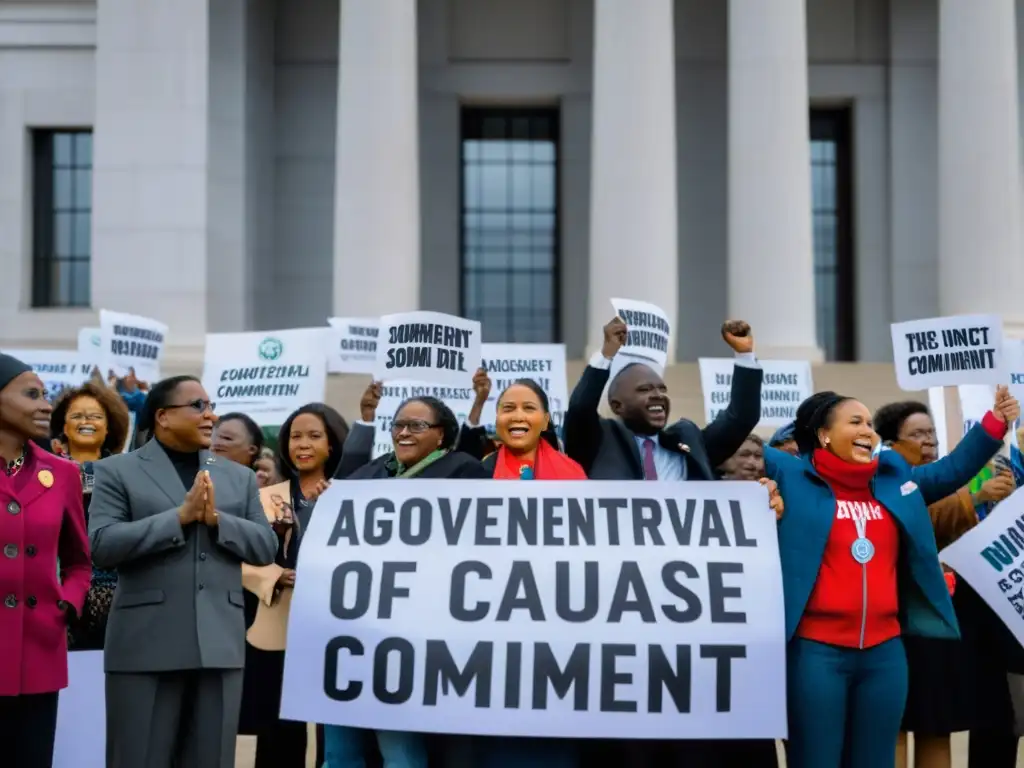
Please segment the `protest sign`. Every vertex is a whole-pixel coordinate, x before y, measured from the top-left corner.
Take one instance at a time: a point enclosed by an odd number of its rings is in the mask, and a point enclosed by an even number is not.
[[[326,380],[326,349],[323,341],[330,329],[312,328],[267,332],[207,334],[202,382],[210,398],[216,402],[219,413],[240,412],[249,415],[261,426],[280,426],[292,411],[306,403],[324,401]]]
[[[391,432],[391,425],[402,402],[412,397],[430,396],[439,399],[451,408],[460,423],[465,421],[474,400],[474,393],[468,382],[462,387],[455,387],[440,385],[428,382],[401,381],[383,382],[381,399],[376,412],[376,429],[373,458],[392,452],[393,448]]]
[[[58,350],[42,350],[4,349],[3,352],[12,356],[31,366],[42,381],[47,391],[47,398],[52,402],[58,398],[64,389],[78,387],[88,379],[91,373],[91,367],[78,351]]]
[[[119,377],[134,369],[137,378],[142,381],[155,382],[160,379],[160,370],[168,327],[159,321],[144,317],[105,310],[100,310],[100,333],[101,357],[99,365],[105,378],[110,369]]]
[[[763,372],[761,392],[761,416],[758,427],[781,427],[795,420],[797,409],[801,402],[813,393],[811,365],[808,361],[760,361]],[[699,366],[707,423],[711,423],[730,404],[733,371],[736,363],[734,359],[699,358]]]
[[[78,350],[84,361],[93,366],[98,366],[102,363],[101,340],[101,332],[99,327],[86,327],[79,329],[77,345]]]
[[[627,326],[627,336],[625,345],[621,348],[619,354],[627,358],[638,358],[662,372],[666,366],[670,339],[671,324],[665,312],[655,305],[645,302],[619,298],[612,298],[611,302],[615,312]]]
[[[1024,403],[1024,340],[1016,339],[1005,339],[1003,348],[1005,369],[1008,376],[1008,382],[1011,393],[1020,401]]]
[[[331,329],[327,336],[329,343],[327,355],[329,373],[349,373],[360,374],[373,373],[376,362],[379,325],[379,318],[335,318],[327,319]]]
[[[290,613],[281,712],[286,719],[378,729],[513,736],[597,738],[774,738],[786,735],[784,610],[775,518],[764,487],[751,483],[430,481],[432,480],[335,482],[321,498],[305,535]]]
[[[993,315],[943,317],[891,324],[895,368],[899,385],[904,391],[918,391],[937,386],[957,386],[965,384],[1003,384],[1002,357],[1003,339],[1001,318]]]
[[[1024,644],[1024,492],[1017,490],[1008,498],[995,506],[981,522],[939,553],[940,559],[955,570],[959,576],[967,581],[1011,631],[1019,643]]]
[[[52,768],[106,768],[106,738],[105,681],[102,651],[73,651],[68,654],[68,687],[59,693],[53,761]]]
[[[381,317],[374,377],[380,381],[425,381],[448,386],[468,386],[474,371],[479,367],[481,359],[480,339],[481,327],[479,322],[435,312],[410,312]]]
[[[479,424],[492,433],[495,427],[497,397],[516,379],[532,379],[542,387],[548,396],[552,422],[556,429],[561,425],[568,399],[565,353],[564,344],[518,344],[486,343],[481,345],[483,359],[481,365],[487,370],[492,382],[491,392],[482,410]],[[461,422],[467,418],[475,400],[475,394],[469,382],[459,387],[439,386],[425,382],[392,381],[384,383],[382,397],[377,409],[374,457],[384,455],[392,450],[390,425],[400,403],[409,397],[427,395],[438,397],[450,408]]]

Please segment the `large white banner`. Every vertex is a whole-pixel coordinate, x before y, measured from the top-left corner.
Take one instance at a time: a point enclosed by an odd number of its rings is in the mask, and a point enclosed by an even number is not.
[[[892,324],[891,329],[896,375],[899,386],[906,391],[924,390],[933,387],[1005,383],[1002,363],[1003,351],[1003,333],[1001,317],[994,315],[940,317]]]
[[[481,360],[481,326],[479,322],[437,312],[420,311],[381,316],[374,376],[379,381],[425,381],[445,386],[468,386]]]
[[[56,400],[64,389],[80,386],[88,379],[91,373],[91,367],[78,351],[58,350],[42,350],[8,349],[4,348],[3,352],[12,356],[31,366],[46,387],[47,395],[51,402]]]
[[[814,392],[811,368],[809,361],[798,361],[762,360],[763,378],[761,393],[761,417],[758,427],[781,427],[795,420],[797,407]],[[711,423],[731,402],[732,377],[735,366],[735,359],[699,358],[699,366],[705,409],[706,422]]]
[[[754,483],[440,481],[338,481],[322,496],[304,538],[289,622],[281,716],[288,719],[378,729],[496,735],[589,738],[771,738],[786,737],[784,611],[775,519],[764,488]]]
[[[79,329],[77,343],[78,351],[86,362],[92,366],[100,366],[102,362],[101,330],[97,327],[84,327]],[[106,371],[102,371],[105,381],[106,377]]]
[[[1019,489],[1008,498],[994,507],[981,523],[966,533],[940,553],[940,559],[954,569],[960,577],[966,580],[1012,632],[1019,643],[1024,646],[1024,491]]]
[[[217,402],[218,413],[241,412],[250,416],[261,426],[280,426],[290,413],[304,404],[323,401],[325,396],[327,356],[324,340],[329,331],[326,327],[265,332],[207,334],[202,382],[210,398]]]
[[[99,365],[104,376],[112,369],[117,376],[123,376],[132,368],[139,380],[153,383],[159,380],[162,360],[168,328],[164,323],[150,318],[105,310],[100,310],[100,329],[101,357]]]

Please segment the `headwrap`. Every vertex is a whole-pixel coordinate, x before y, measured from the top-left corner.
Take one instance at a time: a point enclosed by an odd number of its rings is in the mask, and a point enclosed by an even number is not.
[[[22,374],[33,370],[31,366],[10,355],[0,353],[0,390],[2,390],[16,378]]]

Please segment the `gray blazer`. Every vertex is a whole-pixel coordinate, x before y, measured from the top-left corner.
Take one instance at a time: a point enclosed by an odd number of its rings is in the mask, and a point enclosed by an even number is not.
[[[95,464],[95,483],[89,513],[89,535],[95,567],[117,570],[118,580],[106,634],[104,655],[105,671],[139,673],[208,668],[235,669],[244,667],[245,643],[241,562],[264,566],[274,561],[279,543],[261,506],[254,472],[203,450],[199,454],[200,469],[210,471],[219,516],[216,528],[197,523],[182,528],[177,512],[187,493],[172,463],[154,439],[135,452],[108,457]]]

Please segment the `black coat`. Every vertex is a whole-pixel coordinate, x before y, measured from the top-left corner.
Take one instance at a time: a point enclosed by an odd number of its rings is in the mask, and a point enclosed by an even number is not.
[[[415,477],[419,479],[438,479],[442,478],[461,479],[481,479],[491,477],[491,473],[484,469],[480,461],[464,453],[453,451],[431,464]],[[387,470],[386,463],[391,455],[385,455],[371,461],[348,476],[348,480],[371,479],[383,479],[394,477]]]
[[[568,409],[565,416],[563,437],[566,454],[580,464],[590,479],[616,480],[643,479],[642,460],[634,437],[619,420],[603,418],[598,413],[601,398],[609,379],[610,370],[587,366],[570,397]],[[716,480],[715,469],[738,450],[759,422],[761,410],[760,396],[763,373],[761,369],[736,365],[733,373],[730,405],[711,423],[702,429],[690,420],[681,419],[660,432],[657,437],[661,446],[684,457],[688,480]]]

